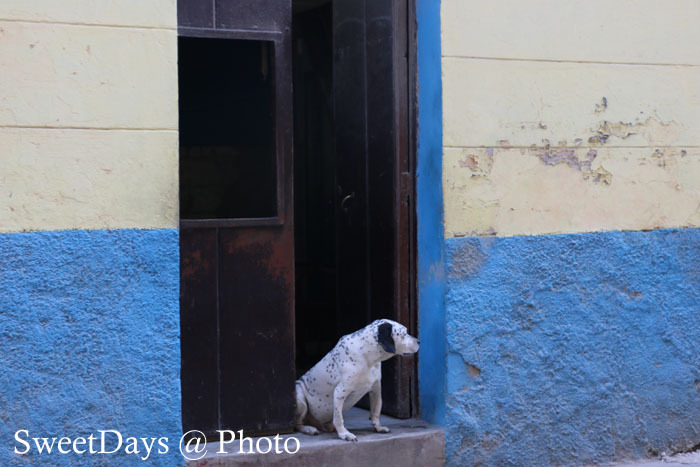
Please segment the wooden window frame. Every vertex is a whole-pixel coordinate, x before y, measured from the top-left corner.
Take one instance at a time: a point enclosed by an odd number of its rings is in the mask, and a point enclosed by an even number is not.
[[[209,219],[180,219],[179,224],[181,228],[214,227],[270,227],[281,226],[285,224],[285,179],[287,175],[285,171],[284,144],[283,137],[284,131],[282,119],[277,109],[283,92],[283,80],[279,79],[285,60],[282,44],[284,37],[283,33],[276,31],[262,31],[239,29],[212,29],[189,27],[178,27],[178,37],[238,40],[247,40],[271,43],[274,49],[273,72],[274,98],[273,102],[274,120],[276,178],[276,216],[267,217]]]

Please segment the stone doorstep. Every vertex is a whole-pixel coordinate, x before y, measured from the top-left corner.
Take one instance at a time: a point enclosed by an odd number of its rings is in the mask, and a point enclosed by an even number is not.
[[[339,439],[335,433],[323,433],[313,436],[297,433],[280,435],[280,447],[283,447],[283,440],[293,436],[299,440],[301,447],[296,454],[274,454],[274,439],[271,438],[273,449],[269,454],[240,454],[237,440],[227,446],[228,454],[216,454],[220,447],[218,442],[207,444],[207,455],[200,460],[187,462],[187,467],[222,466],[290,466],[366,467],[375,466],[387,467],[434,466],[445,466],[445,451],[444,428],[430,425],[419,419],[400,420],[385,415],[381,415],[381,423],[391,429],[390,433],[382,434],[374,432],[369,421],[369,411],[353,407],[345,415],[345,426],[358,437],[358,442],[348,442]],[[296,445],[289,443],[290,448]]]
[[[602,464],[611,467],[665,467],[700,466],[700,449],[693,452],[681,453],[669,456],[663,453],[660,458],[654,459],[641,459],[617,462],[608,464]]]

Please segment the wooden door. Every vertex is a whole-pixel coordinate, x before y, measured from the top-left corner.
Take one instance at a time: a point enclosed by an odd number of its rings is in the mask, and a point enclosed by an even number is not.
[[[195,428],[209,435],[218,429],[243,429],[248,434],[290,431],[293,425],[295,369],[294,364],[294,248],[292,188],[291,0],[178,0],[180,115],[180,200],[182,411],[184,432]]]
[[[409,51],[409,0],[333,0],[333,85],[337,200],[337,308],[339,315],[340,334],[353,331],[375,319],[388,318],[405,324],[415,334],[411,297],[413,293],[411,244],[413,227],[412,204],[413,184],[411,154]],[[383,365],[383,391],[384,411],[395,416],[405,418],[416,414],[415,363],[412,358],[395,358]]]

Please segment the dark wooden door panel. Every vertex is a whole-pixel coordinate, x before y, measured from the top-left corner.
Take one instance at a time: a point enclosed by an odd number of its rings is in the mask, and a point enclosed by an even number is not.
[[[365,72],[366,54],[366,13],[364,0],[336,0],[333,4],[333,81],[337,198],[337,217],[336,221],[337,243],[337,293],[338,335],[347,334],[367,324],[371,320],[369,289],[368,227],[367,142],[367,110],[365,106],[367,95],[367,77]]]
[[[178,27],[207,28],[214,28],[214,5],[213,0],[178,0],[177,9],[178,23]]]
[[[292,189],[291,0],[178,0],[178,32],[180,37],[180,87],[181,209],[189,217],[181,220],[181,330],[183,427],[213,434],[216,429],[246,430],[246,435],[290,431],[294,421],[294,243]]]
[[[216,27],[220,29],[232,29],[282,31],[291,24],[289,14],[291,6],[290,1],[282,0],[214,0]]]
[[[222,420],[236,422],[235,426],[225,427],[257,432],[277,432],[289,430],[294,413],[294,391],[295,371],[293,353],[288,344],[294,342],[293,298],[293,237],[280,228],[221,229],[220,330],[221,334],[220,349],[221,367],[236,369],[222,373],[222,391],[221,406]]]
[[[388,318],[401,322],[415,333],[415,326],[411,319],[410,247],[412,182],[409,152],[408,89],[408,0],[333,0],[334,56],[333,60],[335,145],[338,171],[337,242],[338,284],[337,289],[338,312],[341,316],[341,334],[358,328],[375,319]],[[412,359],[396,358],[383,364],[383,391],[384,411],[398,417],[410,417],[415,406],[415,394],[411,389],[416,369]]]
[[[289,15],[291,10],[291,2],[287,0],[178,0],[178,27],[231,30],[268,31],[283,31],[290,23]]]
[[[180,231],[180,268],[181,274],[180,291],[181,313],[181,376],[182,398],[183,428],[185,432],[195,429],[211,433],[219,427],[219,353],[216,345],[218,332],[217,325],[218,316],[217,289],[218,282],[216,229],[186,230]]]

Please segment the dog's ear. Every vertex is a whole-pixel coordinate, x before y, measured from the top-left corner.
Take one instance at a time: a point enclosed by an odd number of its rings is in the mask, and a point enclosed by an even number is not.
[[[396,353],[395,343],[392,336],[392,325],[389,323],[384,323],[378,326],[377,337],[379,343],[384,350],[389,353]]]

